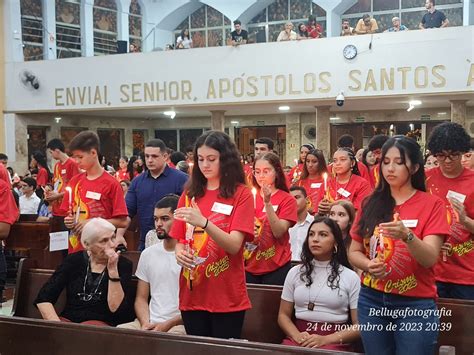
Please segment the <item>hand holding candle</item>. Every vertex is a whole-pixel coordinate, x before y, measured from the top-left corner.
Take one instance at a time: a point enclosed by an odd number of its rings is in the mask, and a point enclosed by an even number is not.
[[[325,194],[325,198],[327,198],[329,196],[327,182],[328,175],[325,171],[325,173],[323,173],[324,188]]]

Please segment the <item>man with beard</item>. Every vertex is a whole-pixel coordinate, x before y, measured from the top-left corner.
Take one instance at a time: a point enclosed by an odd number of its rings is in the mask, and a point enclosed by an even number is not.
[[[173,194],[168,194],[156,203],[154,211],[154,220],[156,236],[158,240],[155,244],[145,249],[141,254],[135,275],[138,279],[137,291],[135,302],[135,311],[137,318],[134,322],[123,324],[117,327],[131,329],[146,330],[185,334],[185,331],[178,306],[179,276],[181,268],[176,262],[175,253],[176,239],[171,238],[168,234],[173,223],[173,214],[177,206],[179,197]]]

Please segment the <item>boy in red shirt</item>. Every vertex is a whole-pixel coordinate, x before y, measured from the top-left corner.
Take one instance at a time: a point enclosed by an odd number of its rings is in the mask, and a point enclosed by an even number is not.
[[[426,171],[426,177],[427,191],[443,200],[448,211],[447,215],[450,226],[450,235],[443,245],[439,262],[435,266],[435,276],[439,297],[474,300],[474,248],[473,244],[474,232],[474,171],[463,167],[461,161],[462,154],[469,151],[469,145],[470,137],[461,125],[449,122],[436,126],[429,139],[428,148],[433,155],[438,159],[439,166]]]
[[[368,144],[368,148],[373,154],[376,160],[375,164],[371,167],[370,172],[370,179],[371,187],[374,188],[376,187],[380,179],[380,160],[383,144],[390,138],[386,135],[380,134],[372,137]]]
[[[62,141],[56,138],[48,142],[47,147],[53,159],[58,160],[54,167],[53,176],[53,190],[45,190],[45,201],[51,204],[53,217],[52,220],[51,231],[53,232],[66,230],[66,226],[64,224],[64,218],[66,215],[65,211],[61,210],[61,203],[65,192],[65,188],[72,177],[80,173],[77,163],[65,153],[65,147]]]
[[[2,241],[8,237],[10,230],[11,225],[16,221],[19,215],[19,211],[15,202],[9,183],[0,178],[0,195],[2,198],[2,202],[0,205],[0,308],[2,303],[3,295],[3,291],[6,280],[7,272],[6,262],[3,249]]]
[[[116,179],[106,172],[99,163],[98,156],[100,143],[99,138],[96,133],[89,131],[84,131],[75,136],[68,147],[76,160],[79,168],[86,171],[73,177],[68,184],[70,190],[65,193],[61,206],[61,210],[67,211],[67,215],[64,220],[66,227],[71,230],[69,241],[69,253],[73,253],[83,249],[80,239],[82,229],[89,219],[97,217],[101,217],[107,220],[117,228],[125,228],[127,225],[127,218],[128,214],[121,186]]]

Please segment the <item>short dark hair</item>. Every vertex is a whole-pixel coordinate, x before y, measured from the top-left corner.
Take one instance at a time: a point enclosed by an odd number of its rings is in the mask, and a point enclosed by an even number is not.
[[[63,142],[59,139],[57,138],[53,138],[55,139],[51,139],[47,144],[47,148],[53,150],[58,149],[62,152],[65,152],[65,146]]]
[[[241,21],[237,19],[238,20],[234,20],[233,22],[234,26],[237,25],[241,25]]]
[[[300,186],[297,186],[293,185],[295,186],[291,186],[289,190],[290,192],[293,191],[300,191],[306,199],[307,196],[307,193],[304,187]]]
[[[77,150],[86,152],[90,151],[94,148],[99,154],[100,146],[100,140],[98,136],[95,132],[91,131],[83,131],[76,135],[72,140],[69,145],[69,150],[72,152]]]
[[[352,148],[354,144],[354,139],[352,135],[348,134],[345,134],[341,136],[338,141],[337,146],[341,148],[343,147]]]
[[[364,14],[362,18],[364,22],[368,17],[370,20],[370,15],[368,14]]]
[[[170,155],[170,159],[173,164],[176,165],[178,164],[178,162],[186,160],[186,156],[184,153],[180,152],[174,152]]]
[[[36,190],[37,186],[37,182],[34,178],[30,177],[27,177],[23,179],[23,182],[27,184],[29,186],[33,187],[34,190]]]
[[[170,208],[173,213],[176,209],[178,204],[179,198],[179,196],[175,194],[168,194],[163,197],[156,203],[154,208],[157,209],[166,208]]]
[[[474,138],[470,138],[470,150],[474,150]]]
[[[0,153],[0,160],[8,160],[8,156],[6,154],[2,153]]]
[[[192,152],[194,151],[194,147],[191,145],[187,146],[185,149],[185,153]]]
[[[266,144],[270,150],[273,150],[274,146],[274,144],[273,140],[267,137],[260,137],[255,140],[255,144]]]
[[[380,134],[372,137],[369,142],[368,147],[369,151],[373,151],[377,149],[381,149],[382,147],[385,143],[390,137],[386,135]]]
[[[346,22],[350,23],[349,19],[345,18],[347,19],[344,19],[343,18],[342,23]]]
[[[435,5],[435,0],[429,0],[434,7]]]
[[[164,153],[167,153],[167,148],[165,144],[161,139],[156,138],[150,140],[146,143],[145,148],[148,147],[160,148],[160,151]]]
[[[440,153],[444,150],[447,151],[464,153],[470,151],[470,142],[471,138],[464,128],[459,124],[452,122],[446,122],[436,126],[431,133],[429,137],[427,147],[433,155]]]

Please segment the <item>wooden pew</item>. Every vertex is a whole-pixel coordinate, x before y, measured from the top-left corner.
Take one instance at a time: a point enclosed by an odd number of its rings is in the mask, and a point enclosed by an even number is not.
[[[243,355],[260,353],[280,355],[287,354],[311,354],[315,355],[332,354],[336,352],[271,344],[256,343],[239,340],[227,340],[193,336],[131,330],[103,327],[98,327],[68,323],[51,322],[42,320],[11,317],[0,317],[0,353],[5,354],[37,354],[60,355],[65,354],[72,355],[97,354],[106,355],[129,354],[144,354],[151,353],[155,354],[202,355]],[[337,352],[337,354],[352,354],[348,353]]]
[[[246,312],[242,333],[242,339],[257,342],[279,344],[285,336],[278,326],[277,319],[282,287],[278,286],[258,285],[248,284],[248,293],[253,307]],[[474,327],[474,301],[470,301],[446,299],[438,299],[438,309],[443,307],[452,312],[452,316],[443,316],[439,322],[451,323],[451,331],[440,332],[438,346],[445,345],[455,346],[457,354],[467,354],[471,355],[474,348],[474,338],[470,335]],[[32,318],[41,318],[39,313],[33,303],[39,289],[52,274],[52,270],[30,269],[32,261],[24,260],[21,264],[13,308],[13,315]],[[63,293],[54,307],[59,313],[65,305],[65,296]],[[131,285],[136,288],[136,281]]]

